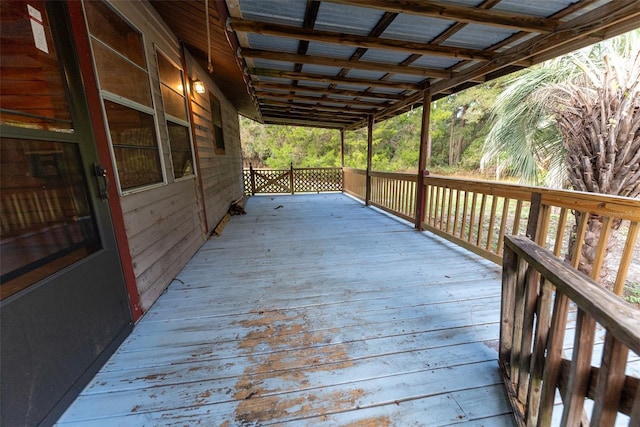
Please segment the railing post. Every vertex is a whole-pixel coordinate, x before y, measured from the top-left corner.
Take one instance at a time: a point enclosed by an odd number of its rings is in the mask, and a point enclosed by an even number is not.
[[[423,108],[419,154],[418,177],[417,176],[415,203],[415,228],[418,230],[422,230],[422,220],[424,216],[425,200],[425,193],[426,189],[424,185],[424,176],[429,173],[426,170],[427,156],[429,151],[427,146],[429,143],[429,129],[430,115],[431,95],[429,89],[426,89],[423,94]]]
[[[290,163],[289,179],[290,185],[291,194],[293,195],[294,193],[294,174],[293,163]]]
[[[368,207],[370,205],[371,191],[371,181],[372,159],[372,148],[373,130],[373,126],[374,120],[373,115],[369,115],[368,120],[368,128],[367,151],[367,158],[366,181],[365,199],[365,203]]]
[[[530,206],[528,219],[526,232],[526,236],[538,244],[538,230],[540,219],[541,209],[542,211],[541,200],[542,196],[541,193],[532,192],[531,197]]]
[[[255,175],[254,170],[251,163],[250,164],[250,174],[251,190],[251,194],[254,195],[255,195],[255,187],[256,189],[255,182]]]

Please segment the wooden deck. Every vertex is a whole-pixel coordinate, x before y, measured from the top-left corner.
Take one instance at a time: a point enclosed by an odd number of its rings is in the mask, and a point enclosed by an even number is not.
[[[409,224],[385,215],[342,194],[315,195],[251,197],[247,204],[248,215],[232,217],[221,235],[208,241],[139,323],[131,335],[62,417],[58,425],[124,426],[191,425],[224,426],[284,425],[371,426],[445,425],[514,426],[498,369],[496,349],[499,335],[500,269],[494,264],[431,235],[414,231]]]

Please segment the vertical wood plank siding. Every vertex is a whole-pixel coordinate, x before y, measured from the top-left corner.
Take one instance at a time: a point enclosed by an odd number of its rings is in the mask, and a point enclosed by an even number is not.
[[[241,153],[237,112],[218,90],[206,74],[188,53],[186,60],[189,75],[205,81],[208,91],[212,90],[221,103],[226,151],[224,155],[215,154],[210,107],[208,101],[208,93],[194,97],[187,92],[187,97],[193,99],[194,119],[192,125],[196,135],[193,141],[194,153],[198,153],[200,168],[196,173],[201,174],[203,190],[196,176],[174,180],[171,164],[171,154],[167,129],[163,111],[155,51],[157,47],[177,64],[182,64],[181,56],[182,52],[179,42],[150,5],[144,2],[114,2],[114,6],[143,33],[156,111],[160,142],[166,173],[166,184],[121,196],[122,211],[137,285],[143,311],[147,310],[204,242],[214,227],[224,216],[232,202],[242,197],[242,176]]]

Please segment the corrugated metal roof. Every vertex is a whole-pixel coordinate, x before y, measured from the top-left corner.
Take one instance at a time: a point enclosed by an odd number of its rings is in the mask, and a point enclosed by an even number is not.
[[[373,115],[378,121],[401,113],[422,102],[426,90],[434,100],[488,78],[494,78],[593,43],[603,36],[610,37],[640,27],[640,0],[458,0],[418,1],[363,0],[219,0],[208,2],[216,51],[214,78],[242,113],[268,120],[270,114],[275,114],[281,124],[288,117],[297,124],[328,126],[332,123],[325,115],[319,123],[309,105],[340,106],[362,114],[351,115],[347,125],[339,110],[324,109],[336,112],[335,128],[356,128],[364,124],[368,115]],[[204,12],[204,0],[151,0],[163,18],[198,59],[206,60],[206,32],[202,20],[180,18],[201,16]]]

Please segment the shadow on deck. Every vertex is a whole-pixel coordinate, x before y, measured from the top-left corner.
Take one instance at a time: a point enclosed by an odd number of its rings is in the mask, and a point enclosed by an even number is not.
[[[499,335],[500,293],[500,267],[430,235],[414,231],[410,225],[369,208],[341,194],[291,196],[253,197],[247,202],[247,215],[233,217],[222,233],[205,244],[135,328],[133,332],[59,421],[59,425],[189,425],[242,426],[275,424],[372,426],[441,425],[513,426],[512,416],[498,369],[496,349]]]

